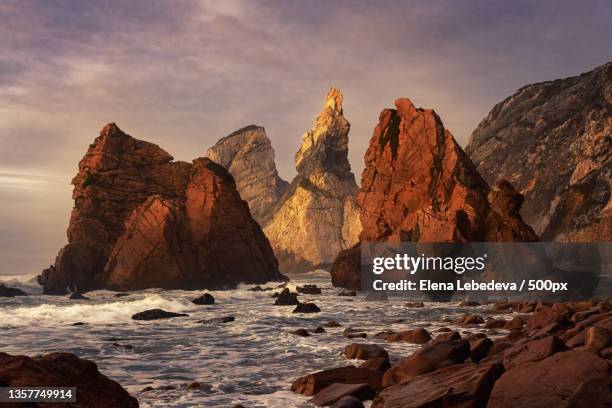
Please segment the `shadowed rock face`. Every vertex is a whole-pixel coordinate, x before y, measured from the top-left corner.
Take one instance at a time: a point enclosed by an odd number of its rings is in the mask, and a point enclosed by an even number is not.
[[[77,402],[68,404],[52,403],[46,403],[42,405],[50,407],[68,406],[98,408],[112,407],[135,408],[139,406],[138,401],[117,383],[100,373],[95,363],[68,353],[53,353],[31,358],[26,356],[15,356],[0,352],[0,383],[4,387],[77,387]],[[6,406],[39,406],[36,404],[26,403],[16,404],[2,404]]]
[[[575,241],[612,241],[612,202],[610,198],[612,187],[612,62],[590,72],[574,77],[525,86],[494,107],[473,133],[466,151],[489,184],[503,178],[509,180],[526,198],[521,212],[524,218],[544,240]]]
[[[200,158],[191,163],[171,161],[172,157],[156,145],[135,139],[121,131],[115,124],[109,124],[102,131],[79,164],[79,172],[73,180],[75,202],[68,230],[68,245],[61,250],[54,265],[43,271],[39,279],[47,294],[64,294],[67,287],[81,291],[103,288],[129,290],[155,287],[192,289],[230,287],[242,282],[263,282],[281,278],[274,255],[260,227],[251,217],[247,204],[240,198],[231,175],[221,166],[206,158]]]
[[[314,127],[303,135],[302,144],[295,157],[298,174],[279,203],[264,220],[264,230],[271,243],[283,271],[304,270],[331,264],[339,251],[353,246],[361,229],[358,217],[359,210],[355,200],[357,186],[348,161],[348,136],[350,125],[343,115],[341,91],[331,88],[327,96],[323,110],[316,119]]]
[[[241,196],[248,204],[254,218],[259,222],[265,217],[269,209],[277,203],[287,189],[289,184],[278,176],[274,160],[274,151],[263,127],[250,125],[235,132],[221,139],[211,148],[206,152],[209,158],[225,167],[233,176]]]
[[[479,174],[470,160],[433,110],[417,109],[408,98],[395,101],[396,109],[386,109],[382,111],[365,156],[365,168],[362,175],[361,188],[357,196],[358,204],[361,208],[360,218],[363,229],[360,236],[360,241],[393,242],[406,242],[530,241],[538,240],[532,229],[523,222],[518,212],[522,198],[508,182],[502,182],[491,189]],[[355,266],[359,251],[358,246],[340,254],[332,269],[332,280],[334,285],[358,289],[360,285],[360,272]]]

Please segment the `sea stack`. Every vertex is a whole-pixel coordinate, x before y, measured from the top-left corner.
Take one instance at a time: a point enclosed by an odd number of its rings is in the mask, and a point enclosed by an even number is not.
[[[302,136],[302,143],[295,157],[297,174],[281,201],[264,222],[264,230],[280,263],[282,271],[301,271],[331,264],[339,252],[354,245],[361,229],[358,216],[359,212],[355,197],[357,186],[348,159],[348,137],[350,125],[343,115],[343,96],[339,90],[332,86],[327,95],[323,109],[316,119],[314,126]]]
[[[492,190],[433,110],[416,108],[409,99],[402,98],[395,101],[396,109],[384,109],[381,113],[365,156],[365,166],[357,199],[361,209],[360,218],[363,229],[359,241],[400,242],[533,241],[539,239],[531,228],[523,222],[518,212],[523,198],[506,182],[500,182]],[[333,285],[355,289],[360,289],[359,244],[340,254],[331,269]]]
[[[248,204],[253,217],[260,223],[268,214],[269,209],[277,204],[290,184],[279,177],[274,160],[275,154],[270,141],[263,127],[254,125],[249,125],[232,133],[221,139],[211,148],[207,152],[207,157],[225,167],[233,176],[241,196]]]
[[[237,191],[233,178],[223,167],[207,158],[199,158],[190,163],[173,160],[172,156],[156,145],[132,138],[112,123],[104,127],[79,164],[79,171],[72,181],[74,205],[68,230],[68,244],[59,252],[54,265],[43,271],[39,278],[46,294],[65,294],[68,289],[82,292],[96,289],[133,290],[157,287],[171,289],[231,288],[241,282],[258,283],[281,279],[277,262],[268,241]]]
[[[545,241],[612,241],[612,61],[589,72],[578,76],[528,85],[495,106],[474,131],[465,150],[489,184],[501,179],[507,179],[526,197],[521,213],[524,218]]]

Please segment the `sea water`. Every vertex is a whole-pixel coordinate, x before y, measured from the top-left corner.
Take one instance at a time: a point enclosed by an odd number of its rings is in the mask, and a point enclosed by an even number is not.
[[[313,407],[307,402],[310,398],[290,392],[291,383],[299,377],[318,370],[362,363],[343,357],[344,347],[352,342],[377,343],[389,351],[392,359],[403,358],[419,347],[406,343],[388,343],[372,338],[375,333],[385,330],[399,331],[425,327],[434,335],[437,327],[453,327],[449,321],[466,312],[478,313],[478,308],[463,309],[452,304],[426,303],[424,308],[407,308],[402,300],[380,301],[366,301],[364,293],[354,297],[337,296],[339,289],[331,286],[329,273],[321,270],[293,277],[288,286],[294,292],[296,285],[315,284],[323,289],[320,295],[299,295],[300,302],[313,301],[322,311],[314,314],[292,314],[293,306],[274,306],[273,291],[254,292],[247,290],[255,285],[244,285],[235,290],[210,292],[215,298],[215,305],[197,306],[190,301],[204,291],[151,290],[132,292],[126,297],[115,297],[115,292],[107,291],[88,292],[88,301],[75,301],[59,296],[43,296],[33,277],[22,276],[0,277],[7,285],[21,288],[32,296],[0,299],[0,351],[15,354],[35,355],[53,352],[70,352],[97,363],[101,372],[119,383],[138,399],[142,407],[228,407],[240,403],[248,407]],[[189,314],[189,317],[150,321],[135,321],[130,318],[135,313],[154,308]],[[325,329],[326,333],[302,337],[289,333],[299,328],[313,329],[330,320],[336,320],[342,327]],[[341,332],[349,326],[369,333],[366,339],[345,339]],[[235,316],[235,322],[204,324],[198,321],[224,316]],[[187,390],[185,385],[194,381],[201,383],[200,389]],[[278,283],[272,282],[261,287],[276,287]],[[154,387],[153,391],[141,392],[145,387]]]

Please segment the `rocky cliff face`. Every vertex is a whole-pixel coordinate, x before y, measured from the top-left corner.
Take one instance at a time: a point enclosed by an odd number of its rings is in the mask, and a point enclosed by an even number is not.
[[[357,187],[348,160],[348,136],[350,125],[343,115],[341,91],[331,88],[327,96],[323,110],[316,119],[314,127],[303,135],[302,144],[295,157],[296,167],[298,174],[280,202],[264,221],[264,230],[271,243],[284,271],[295,271],[330,264],[341,250],[348,248],[354,244],[361,228],[358,217],[358,208],[354,197]]]
[[[470,160],[433,110],[417,109],[408,98],[395,101],[396,109],[386,109],[382,111],[365,156],[365,166],[357,199],[361,212],[360,217],[363,229],[360,235],[360,241],[394,242],[411,241],[417,242],[468,241],[530,241],[538,240],[532,229],[523,222],[518,213],[522,198],[507,182],[501,182],[492,190],[479,174]],[[360,272],[358,267],[359,245],[339,255],[332,269],[333,285],[354,288],[360,288]]]
[[[74,205],[68,230],[68,244],[59,253],[54,265],[43,271],[39,279],[47,294],[64,294],[67,289],[83,291],[102,288],[128,290],[154,287],[191,289],[230,287],[240,282],[263,282],[281,278],[274,255],[258,224],[252,219],[247,204],[241,200],[232,177],[223,167],[208,159],[196,159],[193,163],[173,162],[171,156],[156,145],[135,139],[121,131],[115,124],[108,124],[102,131],[79,164],[79,172],[72,181]]]
[[[490,183],[502,178],[508,179],[526,198],[521,213],[524,218],[544,240],[579,241],[612,241],[612,202],[610,198],[612,187],[612,62],[590,72],[574,77],[526,86],[494,107],[473,133],[466,150],[482,175]]]
[[[234,132],[218,141],[207,153],[207,157],[225,167],[233,176],[241,196],[248,204],[254,218],[260,223],[268,213],[269,209],[277,203],[287,189],[289,184],[278,176],[274,160],[275,155],[270,140],[267,136],[263,127],[251,125]]]

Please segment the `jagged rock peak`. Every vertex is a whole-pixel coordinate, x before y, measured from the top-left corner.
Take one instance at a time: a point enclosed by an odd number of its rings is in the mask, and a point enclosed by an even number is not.
[[[522,200],[508,183],[501,184],[492,191],[437,115],[433,110],[417,108],[408,98],[400,98],[395,101],[395,109],[384,109],[381,113],[365,155],[365,165],[357,198],[362,226],[360,241],[389,242],[404,242],[534,241],[538,239],[531,228],[521,220],[517,210]],[[358,289],[360,285],[359,250],[358,245],[338,255],[332,270],[332,281],[334,285]]]
[[[288,187],[288,183],[280,178],[274,161],[275,155],[274,150],[264,128],[256,125],[250,125],[236,131],[221,139],[207,151],[207,156],[214,161],[225,167],[234,177],[238,189],[243,199],[247,201],[254,218],[260,222],[267,214],[269,209],[276,204]]]
[[[526,198],[520,214],[546,240],[579,241],[612,241],[612,61],[589,72],[577,76],[524,86],[515,93],[496,105],[473,132],[466,150],[485,179],[491,184],[500,179],[508,179]]]
[[[348,160],[348,136],[351,124],[343,117],[342,102],[342,93],[337,89],[332,87],[327,94],[323,109],[316,119],[313,128],[303,135],[301,146],[295,156],[298,175],[294,179],[283,199],[265,221],[264,230],[280,262],[281,270],[288,271],[306,270],[331,264],[338,252],[354,245],[361,228],[358,216],[359,210],[355,200],[357,185]]]
[[[341,91],[333,87],[328,92],[323,109],[316,119],[314,126],[302,136],[302,143],[295,157],[296,169],[299,175],[308,178],[314,171],[326,171],[336,173],[340,178],[354,179],[348,159],[348,135],[350,128],[350,123],[344,118],[342,106],[343,97]]]
[[[245,202],[241,199],[231,174],[223,167],[207,158],[194,159],[193,163],[173,161],[170,155],[154,144],[135,139],[122,131],[113,123],[104,127],[79,164],[79,171],[72,181],[74,204],[68,229],[68,244],[60,250],[55,262],[38,277],[45,294],[64,294],[68,286],[75,291],[103,289],[129,290],[151,288],[181,288],[185,289],[233,287],[241,282],[263,282],[281,278],[273,252],[259,225],[254,221]],[[244,262],[249,262],[249,268],[244,269]]]

